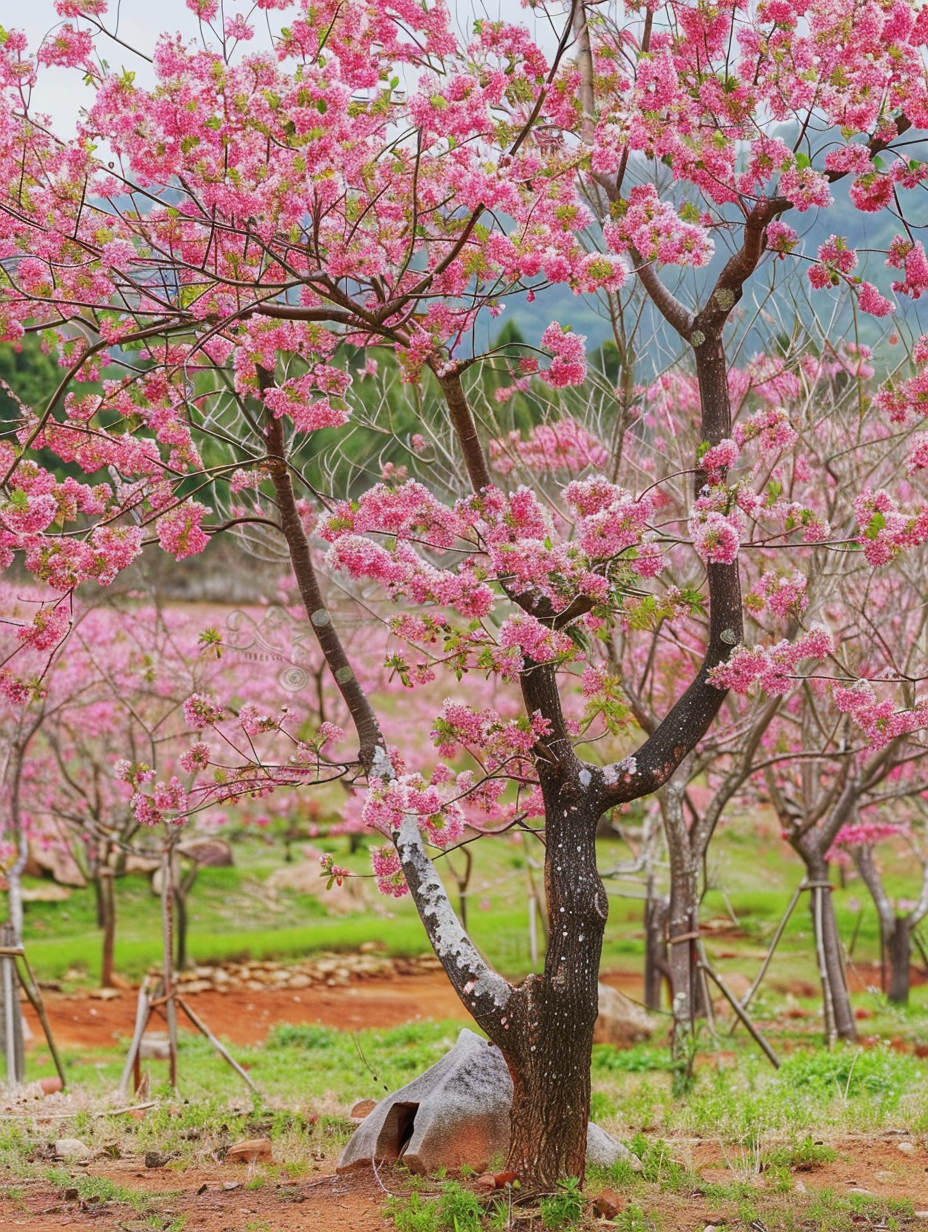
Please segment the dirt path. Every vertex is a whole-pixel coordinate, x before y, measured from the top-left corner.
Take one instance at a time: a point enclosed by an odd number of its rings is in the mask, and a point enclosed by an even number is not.
[[[240,1046],[263,1041],[273,1024],[318,1024],[339,1029],[389,1028],[424,1019],[471,1021],[443,972],[360,981],[332,989],[316,988],[295,993],[288,990],[202,992],[190,997],[191,1007],[216,1035]],[[67,1048],[109,1048],[115,1040],[131,1038],[135,1020],[136,994],[127,992],[111,1000],[92,999],[86,994],[44,994],[55,1042]],[[641,976],[636,973],[612,973],[603,979],[633,996],[641,996]],[[42,1030],[30,1006],[23,1006],[27,1020],[37,1039]],[[180,1015],[180,1028],[193,1030]]]

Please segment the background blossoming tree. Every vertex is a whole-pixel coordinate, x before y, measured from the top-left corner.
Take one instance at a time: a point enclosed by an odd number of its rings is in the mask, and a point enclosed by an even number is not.
[[[191,0],[196,38],[166,33],[151,51],[150,85],[97,59],[107,20],[105,0],[57,0],[63,21],[33,55],[16,31],[3,34],[0,231],[0,337],[39,332],[62,363],[62,384],[45,406],[25,408],[0,449],[0,552],[63,594],[88,580],[108,584],[153,538],[180,559],[200,551],[217,530],[246,523],[284,540],[304,608],[350,718],[351,745],[334,754],[332,730],[279,753],[243,757],[242,791],[273,762],[289,785],[351,772],[366,780],[365,821],[384,836],[375,864],[385,889],[411,891],[431,940],[463,1002],[505,1056],[514,1080],[510,1165],[532,1185],[583,1172],[598,964],[607,908],[593,841],[601,814],[663,786],[710,726],[730,685],[767,687],[833,648],[828,633],[810,626],[774,650],[743,647],[739,551],[774,534],[787,544],[820,535],[819,519],[752,479],[728,482],[740,449],[733,435],[726,340],[749,281],[777,255],[808,261],[812,286],[853,296],[856,312],[888,315],[890,287],[859,279],[853,246],[835,235],[806,256],[784,216],[829,209],[834,183],[847,177],[856,209],[904,214],[928,171],[905,139],[928,126],[925,56],[928,14],[914,5],[784,0],[756,5],[551,6],[558,41],[543,51],[521,26],[483,20],[462,40],[444,4],[259,1],[258,9],[287,11],[268,47],[251,50],[252,24],[209,0]],[[495,483],[488,459],[497,430],[474,412],[474,370],[495,359],[479,341],[505,296],[552,284],[611,298],[620,362],[612,430],[583,475],[565,485]],[[465,796],[493,828],[517,824],[543,831],[549,936],[544,969],[516,987],[488,967],[460,926],[428,851],[461,839]],[[325,566],[396,602],[391,663],[414,686],[440,672],[494,674],[521,697],[517,718],[452,697],[433,724],[439,760],[422,767],[388,744],[328,604],[319,543],[328,543]],[[699,559],[707,626],[696,660],[648,731],[614,735],[622,685],[600,663],[599,643],[639,619],[686,620],[695,598],[659,581],[666,553],[690,551]],[[379,484],[348,468],[318,469],[323,443],[353,431],[346,348],[390,347],[421,400],[419,480],[392,472]],[[633,362],[642,297],[683,349],[678,363],[695,371],[698,425],[684,520],[661,518],[663,473],[635,472],[634,452],[649,451],[647,431],[628,429],[645,399]],[[560,320],[541,333],[540,348],[508,362],[513,395],[580,384],[586,375],[583,340]],[[861,494],[857,533],[875,567],[928,538],[928,513],[883,492]],[[34,82],[59,65],[90,81],[89,104],[74,139],[59,138],[31,105]],[[886,253],[895,295],[917,297],[928,285],[924,248],[903,220]],[[922,369],[887,386],[873,411],[904,422],[924,410],[928,342],[913,352]],[[187,814],[186,792],[127,768],[145,822]],[[787,414],[773,407],[744,425],[743,449],[795,446]],[[49,646],[68,626],[63,603],[42,610],[20,640]],[[223,721],[222,706],[203,696],[187,716],[196,729]],[[888,698],[887,722],[912,729],[926,713]],[[35,461],[40,447],[88,476],[80,481]],[[0,685],[13,699],[30,693],[11,660]],[[274,737],[282,721],[256,708],[253,734]],[[563,700],[579,684],[586,696],[579,720]],[[204,776],[216,759],[202,740]],[[475,767],[451,764],[466,749]]]

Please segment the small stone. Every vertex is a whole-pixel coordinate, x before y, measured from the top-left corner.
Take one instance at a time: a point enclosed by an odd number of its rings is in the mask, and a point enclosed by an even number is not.
[[[272,1145],[269,1138],[260,1138],[251,1140],[244,1140],[234,1144],[228,1149],[226,1156],[227,1161],[254,1163],[259,1161],[268,1162],[272,1161]]]
[[[349,1114],[353,1120],[361,1120],[368,1116],[377,1105],[377,1101],[370,1099],[363,1099],[354,1104]]]
[[[63,1089],[61,1077],[55,1076],[53,1077],[47,1077],[39,1080],[39,1086],[43,1094],[46,1095],[57,1093]]]
[[[898,1150],[905,1154],[912,1154],[915,1150],[915,1144],[909,1141],[902,1141],[896,1144]]]
[[[56,1141],[54,1145],[55,1154],[59,1159],[72,1161],[91,1158],[92,1150],[80,1140],[71,1138],[64,1138]]]
[[[113,988],[100,988],[91,990],[87,995],[91,998],[107,1001],[119,998],[123,995],[119,989]]]
[[[625,1201],[614,1189],[605,1189],[593,1200],[593,1210],[599,1217],[609,1220],[613,1219],[624,1207]]]

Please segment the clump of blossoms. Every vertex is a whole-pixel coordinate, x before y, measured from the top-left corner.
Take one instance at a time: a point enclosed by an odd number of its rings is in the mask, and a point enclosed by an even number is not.
[[[917,505],[908,510],[903,509],[891,495],[882,489],[874,491],[868,488],[854,500],[854,510],[859,529],[856,541],[862,546],[866,559],[871,566],[878,567],[887,564],[906,549],[920,546],[928,540],[928,504]]]
[[[729,689],[740,694],[747,694],[756,687],[767,696],[783,695],[792,688],[795,682],[791,677],[802,660],[823,660],[834,652],[834,641],[832,636],[823,626],[817,625],[792,642],[784,640],[771,647],[755,646],[741,646],[736,648],[726,663],[711,669],[710,682],[717,687]]]
[[[556,388],[579,385],[585,380],[587,373],[585,349],[586,338],[555,322],[545,329],[541,338],[541,346],[550,352],[553,358],[549,367],[540,374],[546,382]]]
[[[610,250],[617,253],[634,252],[644,260],[667,264],[700,267],[708,263],[714,251],[713,239],[705,228],[683,220],[670,203],[661,200],[654,186],[649,184],[634,187],[623,210],[615,210],[616,216],[603,227],[604,238]]]
[[[746,421],[736,424],[734,431],[734,438],[738,446],[743,449],[748,442],[756,441],[763,454],[773,454],[791,449],[798,441],[798,434],[792,426],[788,413],[782,406],[760,411]]]
[[[151,796],[141,791],[135,791],[129,804],[139,824],[150,827],[164,823],[181,826],[187,820],[188,806],[187,792],[177,776],[172,776],[167,782],[159,781],[153,785]]]
[[[195,693],[184,701],[183,706],[184,719],[188,727],[195,731],[202,731],[207,727],[221,721],[225,711],[223,706],[207,695]]]
[[[918,300],[928,289],[928,257],[922,242],[896,235],[892,241],[886,263],[890,267],[903,270],[903,278],[892,283],[892,289],[898,294],[903,294]]]
[[[806,593],[808,582],[806,577],[797,570],[782,569],[774,571],[765,571],[752,590],[745,598],[745,605],[753,614],[758,614],[766,608],[777,618],[784,621],[801,616],[808,606]]]
[[[167,552],[173,555],[179,561],[203,551],[209,542],[209,538],[201,525],[204,516],[211,511],[198,502],[188,501],[174,507],[156,520],[155,527],[160,545]]]
[[[904,424],[912,418],[918,419],[928,416],[928,335],[923,335],[916,342],[912,350],[912,358],[917,368],[915,376],[901,381],[892,376],[884,381],[876,395],[875,403],[894,424]]]
[[[407,773],[384,779],[374,776],[370,777],[368,791],[362,809],[363,823],[389,837],[397,837],[405,820],[410,817],[433,845],[444,848],[456,842],[463,835],[465,820],[460,807],[451,797],[457,794],[453,782],[449,783],[442,774],[439,782],[429,782],[421,774]]]
[[[550,722],[537,711],[531,717],[505,718],[492,708],[477,711],[463,703],[445,699],[440,715],[435,720],[431,734],[432,741],[442,757],[453,758],[459,748],[479,752],[483,766],[491,772],[514,762],[513,769],[517,772],[526,768],[520,764],[523,760],[527,763],[537,742],[550,733]]]
[[[370,853],[371,865],[378,889],[382,894],[398,898],[408,894],[409,890],[401,865],[399,857],[394,847],[390,846],[371,847]]]
[[[880,701],[871,681],[862,678],[850,687],[836,686],[832,692],[834,703],[841,712],[850,715],[866,736],[869,748],[883,749],[894,739],[928,727],[928,697],[919,698],[913,707],[899,710],[889,696]]]
[[[728,514],[724,514],[715,510],[696,510],[690,520],[689,529],[695,550],[702,560],[709,564],[731,564],[737,558],[744,531],[744,520],[739,509]]]

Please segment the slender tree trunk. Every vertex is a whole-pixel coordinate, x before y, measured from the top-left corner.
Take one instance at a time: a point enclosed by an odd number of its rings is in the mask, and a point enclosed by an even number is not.
[[[116,924],[116,915],[114,885],[114,870],[105,865],[100,865],[97,870],[96,886],[99,923],[103,931],[101,970],[101,987],[108,988],[113,987],[114,965],[114,951]]]
[[[897,917],[893,904],[888,895],[877,867],[872,846],[864,845],[854,849],[853,856],[856,868],[867,887],[876,908],[880,928],[882,989],[890,1002],[904,1005],[908,1002],[910,987],[910,971],[912,940],[912,917]]]
[[[179,885],[175,889],[175,927],[176,949],[176,971],[183,971],[187,964],[187,928],[188,922],[186,902],[186,898]]]
[[[188,928],[189,920],[187,906],[189,896],[198,875],[199,868],[195,863],[185,876],[175,875],[175,906],[176,970],[181,971],[187,967],[188,961]]]
[[[670,901],[667,895],[652,895],[647,898],[645,913],[645,952],[644,1001],[648,1010],[659,1011],[662,1007],[662,988],[665,980],[670,981],[670,969],[667,939],[667,925],[670,908]]]
[[[692,1031],[695,1020],[706,1015],[705,997],[698,967],[699,918],[695,879],[690,869],[682,870],[677,877],[673,877],[673,861],[671,861],[672,871],[668,930],[668,942],[674,1028],[687,1031]]]
[[[911,954],[912,944],[910,922],[908,918],[893,916],[891,928],[884,928],[881,920],[881,929],[883,948],[889,970],[889,976],[885,990],[888,1001],[897,1004],[906,1004],[909,998]]]
[[[855,1021],[847,987],[846,976],[829,880],[827,863],[819,854],[811,855],[799,849],[807,867],[807,878],[813,887],[811,895],[813,929],[819,961],[820,975],[826,1014],[826,1032],[829,1013],[832,1021],[832,1029],[837,1038],[847,1041],[855,1041],[857,1037]]]
[[[582,798],[575,798],[575,802],[546,808],[545,880],[549,935],[543,975],[529,976],[512,1000],[512,1015],[501,1046],[514,1082],[508,1167],[539,1187],[552,1186],[565,1176],[584,1177],[591,1088],[591,1063],[593,1032],[598,1010],[598,973],[609,903],[596,864],[595,834],[598,817],[585,811]]]
[[[705,1016],[706,1008],[698,966],[698,898],[699,854],[694,850],[684,817],[683,802],[692,759],[686,758],[661,793],[661,810],[666,836],[670,869],[670,883],[668,925],[668,948],[675,1051],[683,1046],[685,1039],[691,1035],[696,1018]]]

